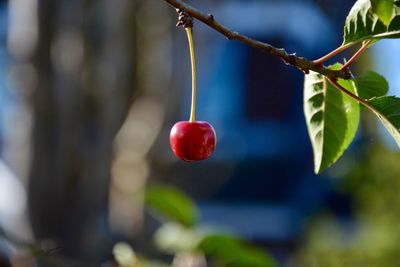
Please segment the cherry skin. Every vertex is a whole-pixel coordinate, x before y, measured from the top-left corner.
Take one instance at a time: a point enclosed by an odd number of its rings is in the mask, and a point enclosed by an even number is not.
[[[206,159],[211,155],[215,148],[216,144],[216,134],[214,128],[208,122],[202,121],[196,121],[192,122],[188,121],[180,121],[175,124],[172,128],[170,134],[170,141],[171,147],[175,155],[182,160],[189,162],[199,161]]]

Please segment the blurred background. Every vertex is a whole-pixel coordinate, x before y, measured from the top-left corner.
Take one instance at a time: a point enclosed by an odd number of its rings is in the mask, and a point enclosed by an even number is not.
[[[188,164],[175,159],[169,145],[169,130],[176,121],[188,119],[190,110],[190,65],[188,47],[184,31],[174,26],[177,19],[176,12],[161,0],[1,0],[0,8],[0,266],[114,266],[112,251],[115,243],[123,241],[143,257],[171,263],[172,258],[156,249],[152,236],[162,223],[144,205],[144,193],[149,185],[166,185],[176,187],[194,200],[200,214],[200,225],[211,226],[237,235],[262,248],[281,266],[397,266],[400,249],[400,200],[398,193],[400,186],[400,157],[395,144],[371,114],[364,112],[357,137],[350,148],[336,165],[319,176],[314,175],[311,147],[302,110],[302,73],[275,58],[236,42],[232,42],[195,20],[194,37],[198,75],[197,118],[213,124],[218,138],[216,151],[210,159],[203,162]],[[214,15],[220,22],[237,31],[310,59],[318,58],[340,45],[344,20],[354,1],[335,0],[228,0],[194,1],[190,4]],[[391,40],[378,43],[359,59],[355,74],[374,68],[389,80],[391,93],[400,95],[400,41]],[[174,266],[204,266],[201,260],[191,265],[174,260]],[[50,263],[46,257],[63,260]],[[350,55],[342,54],[336,61]]]

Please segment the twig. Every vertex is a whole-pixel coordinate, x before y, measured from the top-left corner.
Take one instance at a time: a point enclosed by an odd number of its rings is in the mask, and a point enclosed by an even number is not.
[[[367,101],[364,99],[354,94],[343,87],[335,80],[330,78],[327,78],[328,81],[336,88],[349,96],[354,99],[361,104],[365,106],[376,113],[381,114],[381,112],[379,111],[374,107]]]
[[[379,118],[381,120],[385,123],[388,124],[393,124],[386,115],[382,113],[383,112],[374,107],[371,103],[364,99],[357,96],[346,89],[339,84],[338,84],[336,80],[328,78],[326,78],[334,87],[346,94],[357,101],[358,102],[363,105],[371,111],[375,113]]]
[[[313,61],[315,64],[319,65],[324,63],[329,59],[347,49],[352,46],[356,44],[358,42],[352,42],[345,45],[342,45],[330,52],[324,56],[320,58]]]
[[[299,57],[294,54],[287,53],[284,49],[275,47],[269,44],[251,38],[233,31],[216,21],[212,14],[206,14],[191,6],[181,0],[163,0],[176,9],[178,12],[183,11],[190,16],[202,22],[225,36],[230,40],[234,40],[238,41],[272,55],[281,58],[287,65],[291,65],[297,68],[307,74],[311,70],[333,79],[338,78],[347,79],[351,79],[351,75],[348,69],[338,70],[332,70],[314,62],[301,57]]]
[[[372,40],[368,40],[363,43],[361,47],[342,67],[342,70],[347,69],[368,47]]]

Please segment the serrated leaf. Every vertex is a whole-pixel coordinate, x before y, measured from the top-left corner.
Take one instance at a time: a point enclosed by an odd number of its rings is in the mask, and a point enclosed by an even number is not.
[[[372,10],[380,19],[386,26],[390,23],[394,10],[394,1],[392,0],[371,0],[371,4]]]
[[[198,211],[195,205],[192,201],[187,195],[180,191],[172,187],[156,186],[148,189],[145,196],[145,201],[146,205],[155,211],[159,214],[173,221],[178,222],[186,226],[190,226],[197,222],[198,218]]]
[[[202,251],[205,255],[216,259],[224,264],[224,266],[235,267],[273,267],[277,265],[273,259],[264,251],[258,248],[253,246],[238,238],[233,236],[221,234],[214,234],[206,237],[202,240],[200,244],[198,249]]]
[[[354,100],[331,85],[327,79],[318,73],[312,72],[305,76],[304,91],[304,110],[307,126],[313,149],[314,157],[314,167],[315,173],[320,173],[337,161],[350,144],[354,137],[358,127],[360,112],[359,104]],[[352,81],[338,80],[339,84],[352,93],[356,94],[356,90]]]
[[[376,97],[382,96],[387,94],[389,89],[389,85],[386,79],[381,75],[373,71],[370,71],[366,73],[353,79],[354,82],[356,86],[358,95],[359,96],[364,99],[370,99]]]
[[[368,103],[373,107],[372,111],[376,114],[383,124],[388,131],[392,136],[400,148],[400,98],[393,96],[383,96],[368,100]]]
[[[373,10],[371,4],[371,0],[358,0],[353,6],[346,19],[344,30],[344,38],[343,45],[353,42],[359,42],[370,39],[374,39],[377,40],[387,38],[400,38],[400,9],[392,3],[392,11],[390,19],[387,20],[385,15],[384,23],[377,14]],[[385,14],[388,13],[386,5],[383,9]]]

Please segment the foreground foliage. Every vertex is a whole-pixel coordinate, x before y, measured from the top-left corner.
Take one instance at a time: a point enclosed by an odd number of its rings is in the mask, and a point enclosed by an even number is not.
[[[388,89],[388,83],[384,77],[372,71],[358,77],[354,77],[347,82],[339,79],[335,82],[317,73],[305,74],[304,96],[304,109],[310,138],[313,145],[315,172],[320,173],[338,160],[350,144],[354,137],[358,127],[360,109],[356,105],[362,105],[375,114],[395,140],[400,147],[400,98],[393,96],[386,96]],[[400,10],[398,1],[390,0],[358,0],[351,9],[345,23],[343,44],[337,51],[361,43],[361,47],[348,62],[355,60],[364,50],[382,39],[400,37]],[[320,64],[331,57],[329,56],[319,60]],[[350,64],[346,63],[341,69],[348,68]],[[333,67],[338,68],[338,63]]]

